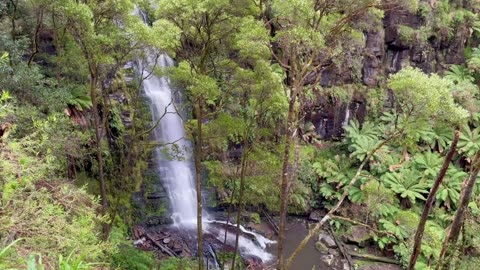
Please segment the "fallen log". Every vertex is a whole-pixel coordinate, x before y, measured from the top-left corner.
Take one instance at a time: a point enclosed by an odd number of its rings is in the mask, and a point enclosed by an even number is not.
[[[330,225],[328,226],[329,232],[333,238],[337,246],[339,251],[347,261],[349,268],[350,269],[354,269],[350,253],[348,251],[344,245],[341,241],[339,241]]]
[[[350,256],[355,257],[359,259],[373,261],[386,263],[390,264],[401,265],[399,264],[401,263],[396,260],[390,258],[377,256],[369,254],[363,254],[349,251]]]
[[[279,233],[279,229],[277,225],[273,219],[265,210],[261,209],[259,209],[263,212],[262,213],[266,218],[266,219],[271,226],[275,234],[278,235]]]
[[[393,233],[386,231],[381,231],[374,228],[369,225],[363,223],[347,218],[339,216],[333,215],[331,215],[331,218],[334,219],[342,221],[345,221],[353,224],[356,225],[362,226],[378,234],[389,235],[396,238],[396,234],[395,236]]]
[[[170,256],[175,257],[180,257],[168,247],[155,240],[150,234],[145,232],[144,236],[148,239],[163,252]]]

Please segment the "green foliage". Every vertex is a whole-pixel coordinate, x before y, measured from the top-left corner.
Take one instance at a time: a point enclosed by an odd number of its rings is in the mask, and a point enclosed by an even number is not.
[[[432,150],[438,148],[439,152],[443,152],[450,146],[452,139],[453,134],[453,130],[450,128],[446,126],[439,126],[435,127],[431,128],[433,129],[426,130],[422,130],[420,135],[422,140],[428,144]]]
[[[439,204],[442,203],[449,209],[456,206],[458,202],[460,196],[460,192],[462,187],[462,184],[468,175],[468,174],[462,171],[455,168],[450,168],[447,173],[437,193],[436,199]],[[430,180],[428,185],[433,185],[434,180]]]
[[[2,249],[0,249],[0,267],[3,269],[9,269],[13,270],[15,268],[9,268],[14,266],[18,266],[18,258],[15,258],[14,254],[12,254],[13,250],[13,246],[18,242],[22,240],[21,238],[12,242],[6,246],[2,247]]]
[[[231,267],[233,258],[233,252],[218,252],[217,254],[217,258],[222,268],[227,269],[230,267]],[[235,265],[236,269],[244,269],[245,267],[242,262],[241,256],[238,254],[237,253]]]
[[[360,123],[355,119],[351,120],[353,121],[349,121],[348,125],[344,128],[345,130],[345,138],[349,144],[357,142],[359,140],[367,140],[365,139],[374,140],[378,140],[379,132],[379,131],[374,123],[370,122],[364,122],[360,127]]]
[[[319,177],[325,179],[325,183],[322,183],[319,190],[322,196],[328,199],[333,199],[339,197],[340,195],[339,191],[332,186],[332,184],[336,184],[342,186],[348,183],[356,172],[351,168],[351,161],[344,155],[341,156],[337,155],[332,158],[325,159],[317,161],[313,165],[313,169],[315,170]]]
[[[468,58],[467,63],[468,68],[476,73],[478,73],[480,70],[480,49],[478,46],[477,48],[473,48],[471,53]],[[480,28],[479,29],[480,31]]]
[[[420,153],[416,155],[414,159],[415,167],[421,172],[422,172],[423,176],[429,179],[434,179],[437,175],[443,163],[443,159],[438,153],[429,151],[425,151],[427,152]]]
[[[73,252],[66,258],[64,258],[60,253],[58,261],[59,270],[74,270],[91,269],[96,264],[92,263],[84,263],[83,258],[79,258],[75,259],[72,258]]]
[[[80,111],[91,108],[92,104],[91,97],[87,94],[86,89],[79,87],[73,89],[72,93],[72,97],[67,101],[67,104],[73,106],[79,110]]]
[[[452,81],[457,84],[459,83],[468,82],[473,82],[474,78],[471,74],[470,70],[467,68],[463,66],[459,65],[453,65],[449,68],[451,69],[445,73],[445,78],[446,78]]]
[[[402,198],[410,200],[411,203],[414,204],[416,199],[426,200],[423,194],[428,193],[427,184],[421,180],[421,174],[417,171],[413,169],[404,168],[398,172],[390,173],[386,173],[382,178],[382,179],[386,186],[390,188]]]
[[[392,216],[400,210],[396,206],[398,203],[395,197],[395,193],[391,190],[387,188],[380,182],[376,180],[371,180],[362,186],[362,190],[365,194],[365,198],[364,202],[368,207],[369,210],[374,219],[381,217],[387,217]]]
[[[51,262],[59,258],[59,263],[72,266],[87,265],[84,261],[95,262],[103,260],[105,253],[109,251],[108,243],[99,242],[97,222],[98,218],[93,207],[98,203],[90,195],[68,184],[41,182],[35,186],[19,189],[7,199],[3,201],[3,214],[0,220],[0,232],[8,239],[14,235],[21,236],[25,238],[15,246],[18,256],[26,257],[25,251],[30,252],[34,251],[38,254],[43,254],[43,260]]]
[[[128,244],[122,244],[114,254],[112,254],[111,261],[111,266],[116,269],[143,270],[148,270],[155,269],[156,263],[153,254],[143,251],[137,249],[137,248],[133,247]]]
[[[170,258],[161,261],[160,264],[159,269],[166,270],[193,270],[197,269],[196,267],[196,263],[187,259],[171,257],[168,257]]]
[[[261,219],[259,214],[257,213],[251,213],[250,216],[251,220],[252,219],[254,223],[259,224],[261,223]]]
[[[419,118],[425,118],[438,121],[445,121],[451,123],[462,123],[467,119],[468,113],[463,109],[456,105],[453,99],[451,88],[452,86],[449,80],[445,80],[434,74],[429,76],[417,69],[407,68],[391,76],[388,85],[394,92],[399,104],[402,108],[403,112],[408,118],[412,117]]]
[[[398,34],[400,39],[403,43],[413,45],[415,38],[416,31],[410,27],[404,25],[400,25],[398,29]]]
[[[464,126],[463,126],[461,135],[458,144],[458,149],[468,157],[471,159],[480,148],[480,128],[470,129],[470,127],[466,125]]]

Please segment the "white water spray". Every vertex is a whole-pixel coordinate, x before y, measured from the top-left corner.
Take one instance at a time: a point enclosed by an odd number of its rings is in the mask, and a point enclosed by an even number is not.
[[[350,119],[350,103],[347,103],[346,106],[345,113],[345,117],[342,123],[342,127],[346,126],[348,123]]]

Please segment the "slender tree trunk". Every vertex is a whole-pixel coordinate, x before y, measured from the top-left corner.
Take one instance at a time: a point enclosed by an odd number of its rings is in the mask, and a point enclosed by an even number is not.
[[[228,208],[226,221],[225,226],[224,240],[223,244],[225,249],[226,249],[227,237],[228,229],[228,225],[230,217],[232,210],[233,201],[235,194],[236,189],[236,185],[234,183],[232,193],[230,199],[230,204]],[[226,257],[224,256],[222,259],[222,270],[226,269],[225,268],[226,261]],[[233,179],[232,180],[233,182]]]
[[[38,40],[40,32],[42,28],[43,22],[43,16],[44,14],[43,9],[40,9],[37,13],[36,27],[35,30],[34,35],[32,39],[32,52],[29,58],[27,66],[30,67],[35,58],[35,56],[39,53],[38,44],[39,41]]]
[[[278,248],[277,253],[278,259],[277,270],[284,270],[284,257],[283,253],[285,237],[286,219],[288,203],[289,187],[290,178],[289,171],[291,167],[290,162],[292,137],[295,136],[296,125],[295,124],[295,110],[296,96],[292,95],[290,98],[287,122],[287,128],[285,132],[284,151],[282,170],[281,186],[280,195],[280,219],[278,239]],[[296,91],[290,91],[293,93]]]
[[[107,214],[108,204],[105,184],[104,173],[104,168],[102,150],[101,142],[102,138],[101,130],[101,122],[99,118],[98,105],[96,95],[97,75],[92,72],[90,78],[90,93],[92,104],[92,109],[94,120],[95,138],[97,159],[99,172],[99,179],[101,199],[102,209],[101,213],[103,215]],[[108,237],[109,226],[108,223],[103,223],[103,238],[105,241]]]
[[[16,39],[16,15],[18,3],[18,0],[10,0],[10,3],[12,6],[11,22],[11,28],[12,26],[11,32],[11,36],[13,41],[17,40]]]
[[[244,144],[245,148],[242,156],[241,167],[239,199],[238,202],[236,221],[237,228],[236,233],[235,246],[232,261],[232,265],[231,270],[235,270],[235,267],[236,255],[238,251],[239,238],[240,232],[240,224],[241,214],[243,210],[243,201],[245,185],[245,176],[247,165],[248,145],[247,147],[245,142]]]
[[[201,173],[202,149],[203,140],[202,135],[202,120],[203,116],[202,99],[196,101],[195,108],[197,119],[197,129],[196,152],[195,162],[196,176],[196,182],[197,204],[197,238],[198,262],[198,269],[203,270],[203,240],[202,217],[202,208],[201,181]]]
[[[470,175],[468,181],[464,187],[462,193],[457,211],[454,218],[449,231],[446,237],[441,251],[436,269],[449,269],[450,263],[448,260],[448,258],[458,240],[464,217],[466,211],[471,198],[480,169],[480,151],[476,153],[476,154],[473,160]],[[447,254],[447,259],[444,265],[443,261],[446,254]]]
[[[53,44],[55,48],[56,57],[55,66],[55,72],[57,84],[57,86],[60,86],[61,76],[61,67],[59,64],[59,60],[58,60],[61,56],[62,52],[61,51],[59,37],[59,31],[57,28],[55,13],[55,7],[53,7],[52,10],[51,17],[53,28],[53,34],[54,38],[53,40]]]
[[[421,250],[421,245],[426,223],[438,190],[448,169],[456,150],[456,146],[458,142],[460,136],[460,132],[459,128],[456,128],[453,140],[450,147],[449,151],[446,156],[442,167],[427,198],[425,206],[419,223],[417,229],[414,240],[414,246],[413,251],[411,255],[408,270],[414,270],[415,265]]]

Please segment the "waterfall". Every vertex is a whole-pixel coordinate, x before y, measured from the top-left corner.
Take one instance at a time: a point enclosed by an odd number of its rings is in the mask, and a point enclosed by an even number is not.
[[[143,86],[146,96],[150,99],[151,103],[152,120],[155,126],[153,130],[153,139],[161,145],[155,149],[155,161],[158,172],[164,184],[171,203],[172,213],[172,217],[176,226],[196,226],[196,195],[194,174],[192,169],[193,165],[190,153],[192,152],[190,143],[185,137],[184,123],[177,109],[168,78],[155,76],[148,68],[144,68],[143,73],[144,79]],[[173,60],[165,54],[161,54],[157,60],[157,65],[163,68],[173,66]]]
[[[348,123],[350,119],[350,103],[347,103],[346,106],[345,113],[345,117],[343,121],[342,122],[342,126],[346,126]]]
[[[166,188],[171,205],[174,226],[192,228],[196,226],[196,196],[193,160],[190,154],[193,149],[186,137],[183,121],[175,104],[175,100],[168,78],[156,76],[149,68],[144,66],[142,71],[144,79],[143,86],[146,95],[151,101],[150,105],[152,116],[152,121],[155,126],[153,130],[153,139],[161,145],[155,149],[155,164],[158,172]],[[242,255],[256,256],[264,262],[270,261],[274,256],[265,251],[266,245],[276,243],[256,233],[251,232],[240,226],[241,232],[245,235],[250,235],[254,240],[241,236],[239,242],[239,250]],[[202,221],[204,232],[212,235],[222,242],[224,232],[210,223],[226,223],[222,221],[209,220],[208,216]],[[164,68],[174,66],[173,60],[163,53],[157,60],[157,66]],[[227,231],[227,243],[233,247],[235,240],[235,234]],[[212,247],[206,249],[209,257],[215,258]],[[155,59],[148,59],[151,64]],[[231,228],[236,225],[228,223]]]
[[[400,69],[402,68],[400,67],[402,66],[398,67],[399,63],[398,63],[400,56],[400,51],[395,51],[393,54],[392,59],[392,63],[390,68],[390,72],[396,72]],[[401,62],[400,64],[401,66]]]

